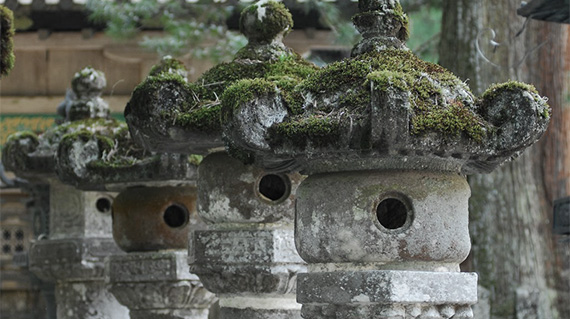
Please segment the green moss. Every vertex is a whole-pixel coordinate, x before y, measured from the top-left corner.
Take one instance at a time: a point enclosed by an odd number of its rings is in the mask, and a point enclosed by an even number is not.
[[[203,158],[203,156],[201,155],[192,154],[188,156],[188,160],[192,165],[197,166],[202,162]]]
[[[493,84],[490,88],[485,91],[481,97],[481,113],[486,113],[486,109],[492,104],[493,104],[495,99],[500,96],[505,92],[517,92],[524,91],[528,92],[532,94],[535,102],[540,102],[541,98],[539,93],[533,85],[520,82],[516,81],[508,81],[508,82],[497,84]],[[544,104],[544,107],[539,107],[537,110],[537,115],[544,118],[549,118],[550,116],[551,109],[548,105]]]
[[[532,85],[516,81],[510,81],[498,84],[494,84],[485,91],[481,97],[484,99],[492,99],[496,97],[505,91],[518,91],[522,90],[525,91],[529,91],[530,93],[539,94],[535,87]]]
[[[226,122],[231,115],[231,112],[235,112],[238,109],[245,103],[252,100],[256,97],[272,93],[276,93],[276,87],[275,83],[261,78],[254,79],[245,79],[237,82],[225,90],[221,98],[222,102],[222,121]]]
[[[218,132],[221,130],[220,119],[220,111],[221,105],[217,103],[207,107],[199,107],[189,112],[183,113],[178,112],[174,114],[174,123],[182,126],[194,129],[200,131],[208,133]]]
[[[176,73],[180,70],[185,72],[186,70],[184,64],[180,61],[176,59],[168,57],[164,57],[159,64],[153,66],[150,71],[148,76],[156,76],[165,73]]]
[[[420,134],[427,131],[436,131],[447,134],[454,135],[458,135],[463,132],[480,143],[485,135],[483,120],[468,109],[463,106],[460,101],[454,101],[447,107],[435,108],[419,116],[412,117],[412,134]]]
[[[310,141],[314,147],[322,147],[329,146],[339,141],[341,134],[341,127],[340,120],[336,118],[327,117],[319,115],[314,115],[307,117],[297,117],[286,122],[282,122],[269,128],[269,137],[273,145],[278,145],[282,144],[284,139],[296,146],[302,148],[306,147],[307,141]]]
[[[378,90],[385,91],[390,87],[397,88],[402,91],[410,91],[409,85],[414,82],[413,78],[408,74],[400,72],[396,72],[385,70],[381,71],[376,71],[371,73],[367,75],[367,80],[374,82],[374,89]]]
[[[240,18],[240,31],[248,38],[250,42],[266,43],[270,43],[278,34],[282,33],[285,35],[292,30],[293,24],[293,20],[291,15],[285,5],[279,2],[270,1],[259,6],[254,4],[242,11]],[[263,13],[259,10],[264,10],[264,13]]]
[[[409,38],[409,20],[402,7],[399,2],[396,2],[396,7],[392,10],[392,14],[395,20],[396,20],[402,24],[402,27],[399,32],[397,37],[402,41],[407,41]]]
[[[364,54],[357,59],[348,59],[334,63],[316,72],[298,85],[296,89],[304,93],[309,93],[315,97],[324,97],[315,101],[326,101],[331,98],[336,98],[337,103],[326,103],[311,105],[319,111],[329,113],[335,109],[344,108],[349,112],[355,114],[366,114],[370,104],[370,82],[376,91],[385,91],[390,87],[411,93],[412,119],[412,134],[419,135],[429,131],[435,131],[446,134],[455,135],[463,132],[477,141],[481,141],[485,131],[483,121],[465,105],[468,101],[443,101],[441,87],[461,87],[468,92],[468,88],[460,80],[451,73],[438,65],[423,61],[408,51],[394,50],[386,50],[381,52],[373,52]]]
[[[32,139],[37,145],[38,139],[38,135],[32,131],[22,131],[11,134],[7,138],[6,143],[7,143],[13,142],[17,140],[28,139]]]
[[[0,4],[0,76],[4,76],[8,75],[10,71],[14,66],[15,61],[15,57],[13,51],[13,39],[14,35],[13,14],[11,10],[4,6]]]
[[[349,88],[356,91],[369,91],[368,82],[374,78],[380,81],[380,86],[393,85],[400,87],[404,87],[403,81],[418,94],[424,98],[428,98],[437,89],[421,76],[426,73],[445,85],[453,86],[461,83],[454,75],[440,66],[419,59],[409,51],[395,50],[387,50],[380,52],[373,52],[362,55],[357,59],[346,59],[342,61],[333,63],[311,75],[299,85],[301,89],[314,95],[325,94],[333,94],[337,92],[345,92]],[[364,104],[360,100],[355,103],[347,102],[346,107],[350,110],[360,109]]]

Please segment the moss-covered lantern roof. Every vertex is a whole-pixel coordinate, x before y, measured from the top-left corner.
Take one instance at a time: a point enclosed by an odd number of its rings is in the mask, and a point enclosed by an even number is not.
[[[237,53],[233,61],[220,64],[207,71],[194,83],[188,82],[184,75],[185,69],[181,63],[169,62],[171,66],[154,68],[146,79],[136,87],[125,110],[125,117],[133,137],[137,143],[152,151],[183,153],[206,154],[210,151],[224,146],[221,134],[220,110],[222,105],[221,98],[226,89],[239,80],[244,79],[263,79],[289,91],[295,83],[307,77],[316,71],[316,66],[307,62],[282,43],[282,39],[292,28],[293,21],[289,12],[282,3],[271,1],[260,1],[245,8],[242,13],[240,21],[240,29],[248,39],[248,44]]]
[[[465,83],[441,66],[421,60],[407,49],[404,42],[407,38],[407,18],[397,0],[361,0],[359,4],[360,12],[353,20],[364,39],[353,48],[352,57],[329,65],[301,80],[284,87],[263,78],[240,80],[228,87],[221,98],[224,135],[232,154],[244,161],[275,170],[300,170],[306,172],[376,169],[424,169],[454,171],[465,173],[488,172],[504,161],[512,157],[536,141],[546,129],[550,115],[549,107],[532,86],[517,82],[510,82],[493,86],[479,98],[474,96]]]
[[[59,125],[38,134],[31,131],[23,131],[10,135],[2,150],[2,161],[8,170],[13,172],[20,177],[32,180],[40,180],[55,177],[56,171],[56,154],[62,140],[67,137],[81,135],[86,133],[104,136],[111,136],[127,130],[126,125],[111,118],[108,105],[100,96],[106,84],[105,77],[103,73],[90,67],[86,67],[75,74],[72,80],[72,89],[68,91],[66,98],[58,107],[58,114],[62,116]]]

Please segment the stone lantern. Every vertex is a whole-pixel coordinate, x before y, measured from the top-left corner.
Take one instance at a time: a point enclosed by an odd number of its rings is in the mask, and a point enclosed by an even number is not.
[[[113,218],[113,237],[117,245],[127,253],[110,256],[106,264],[106,278],[109,289],[119,302],[130,310],[130,318],[137,319],[163,318],[178,319],[208,319],[210,308],[215,301],[215,296],[204,288],[196,275],[190,272],[187,262],[188,235],[190,230],[204,228],[204,224],[196,214],[196,172],[201,156],[147,152],[135,144],[127,130],[121,130],[110,136],[102,136],[88,132],[79,136],[65,136],[57,154],[57,169],[60,180],[84,190],[102,190],[118,192],[110,207]],[[151,71],[166,75],[176,72],[164,66],[180,62],[167,57]]]
[[[361,0],[354,21],[364,39],[353,48],[351,58],[331,64],[285,89],[270,81],[239,81],[224,93],[221,112],[224,137],[236,154],[247,154],[247,159],[260,167],[298,170],[310,176],[302,182],[296,193],[295,239],[297,251],[308,264],[308,273],[298,275],[297,301],[302,304],[302,317],[307,319],[418,318],[473,318],[471,307],[477,300],[477,274],[459,272],[459,265],[468,255],[470,248],[468,229],[468,199],[471,191],[464,175],[488,172],[534,143],[546,129],[551,114],[546,102],[532,86],[516,82],[500,84],[489,88],[481,98],[475,98],[465,83],[440,66],[419,60],[405,46],[408,20],[397,0]]]
[[[49,184],[49,235],[32,243],[29,253],[29,269],[41,279],[56,284],[55,291],[57,307],[57,318],[126,318],[129,310],[122,306],[105,287],[104,269],[104,260],[107,256],[121,253],[111,238],[111,204],[114,194],[109,192],[93,191],[85,192],[61,183],[55,174],[56,154],[64,137],[73,136],[80,138],[87,132],[101,136],[108,136],[127,127],[108,117],[109,109],[107,103],[100,98],[102,90],[106,83],[103,73],[91,68],[86,68],[75,74],[72,83],[72,89],[58,110],[64,117],[63,123],[39,135],[32,132],[20,132],[10,136],[3,150],[2,159],[7,169],[12,171],[19,177],[24,178],[32,183]],[[93,145],[89,145],[89,149],[93,149]]]
[[[290,49],[284,46],[281,40],[292,28],[291,15],[280,2],[262,1],[243,10],[239,27],[249,40],[248,45],[239,51],[232,62],[220,64],[209,70],[195,83],[186,83],[181,76],[172,73],[151,75],[136,88],[125,111],[125,116],[134,139],[148,150],[184,153],[206,154],[198,169],[198,213],[208,226],[206,230],[192,230],[189,242],[189,261],[191,271],[197,274],[206,288],[219,296],[220,318],[244,319],[267,318],[300,318],[300,307],[295,298],[297,273],[306,271],[305,264],[295,251],[293,223],[295,191],[303,176],[296,173],[287,174],[276,171],[267,171],[247,164],[248,152],[234,153],[230,145],[230,153],[244,160],[245,164],[229,156],[224,152],[221,133],[220,110],[228,91],[235,89],[234,83],[240,80],[253,84],[270,80],[285,90],[315,71],[316,67],[302,59]],[[253,89],[241,98],[252,97],[259,92]],[[176,69],[175,65],[168,68]]]

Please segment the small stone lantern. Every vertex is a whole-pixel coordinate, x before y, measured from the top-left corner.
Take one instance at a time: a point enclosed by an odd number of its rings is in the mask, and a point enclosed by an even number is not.
[[[111,238],[111,204],[114,193],[97,191],[84,192],[73,187],[62,184],[56,176],[56,154],[64,136],[82,136],[86,132],[103,136],[108,136],[117,130],[121,130],[121,125],[108,117],[109,113],[108,105],[100,97],[105,81],[104,73],[90,68],[86,68],[75,74],[72,83],[72,90],[60,108],[65,116],[63,123],[39,135],[32,132],[20,132],[10,136],[3,150],[2,159],[7,169],[12,171],[19,177],[27,179],[32,183],[49,184],[49,198],[50,206],[49,235],[33,243],[29,253],[29,269],[43,280],[56,283],[57,318],[124,318],[128,316],[128,309],[119,304],[112,294],[105,287],[104,268],[104,260],[107,256],[121,253]]]
[[[470,248],[468,229],[468,199],[471,193],[464,174],[489,172],[535,142],[546,129],[550,115],[546,102],[532,86],[516,82],[494,85],[478,100],[464,83],[441,66],[421,61],[405,47],[408,20],[397,0],[361,0],[354,21],[364,39],[353,48],[351,58],[331,64],[287,88],[280,87],[274,82],[239,81],[224,93],[222,115],[225,140],[238,154],[246,153],[248,160],[262,167],[297,169],[310,176],[300,184],[296,194],[295,238],[297,251],[308,264],[308,273],[298,275],[297,299],[302,305],[302,317],[308,319],[336,318],[341,319],[473,318],[471,307],[477,300],[477,274],[459,272],[459,265],[468,255]]]
[[[126,119],[134,139],[150,151],[194,153],[206,155],[198,169],[198,214],[208,225],[207,230],[192,230],[189,243],[189,257],[190,269],[199,276],[205,287],[219,296],[220,318],[244,319],[267,318],[300,318],[300,307],[295,298],[297,274],[305,271],[305,264],[295,252],[293,224],[295,191],[302,178],[298,173],[287,174],[277,171],[269,172],[247,164],[248,152],[234,153],[230,145],[230,153],[244,160],[246,164],[230,157],[224,152],[221,133],[221,109],[228,91],[235,90],[235,82],[242,80],[252,84],[274,81],[284,89],[305,78],[316,70],[315,66],[305,61],[290,49],[284,46],[281,40],[292,29],[292,17],[281,2],[261,1],[243,10],[240,21],[240,28],[248,38],[249,44],[239,51],[232,62],[218,65],[208,71],[195,83],[186,83],[182,77],[175,74],[151,74],[134,92],[125,112]],[[254,89],[242,98],[252,97],[258,91]]]
[[[106,265],[106,273],[109,289],[121,304],[129,308],[131,319],[167,318],[172,319],[208,319],[210,306],[216,301],[215,296],[204,288],[196,275],[190,272],[187,262],[188,235],[190,230],[205,228],[204,224],[196,214],[196,172],[201,157],[176,154],[164,154],[147,152],[135,144],[127,130],[117,130],[113,136],[101,136],[87,132],[79,136],[68,136],[63,139],[58,152],[58,173],[62,181],[82,189],[95,190],[111,190],[119,193],[109,207],[113,216],[113,237],[118,246],[128,254],[110,256]],[[178,62],[166,57],[153,71],[168,74],[172,71],[163,66]]]

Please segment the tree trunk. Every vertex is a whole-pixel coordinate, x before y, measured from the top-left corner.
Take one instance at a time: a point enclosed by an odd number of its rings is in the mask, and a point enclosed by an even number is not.
[[[473,246],[470,257],[463,265],[465,270],[479,272],[479,284],[490,290],[491,319],[532,319],[570,318],[568,295],[570,289],[568,243],[564,243],[552,235],[552,203],[554,199],[568,195],[570,152],[568,145],[568,116],[563,117],[564,58],[570,53],[566,48],[568,26],[530,20],[523,33],[517,36],[526,19],[515,14],[521,0],[445,0],[440,51],[440,63],[468,82],[472,90],[479,95],[493,83],[502,82],[512,79],[534,84],[542,95],[548,96],[553,111],[549,129],[540,141],[513,161],[505,164],[491,174],[471,176],[469,180],[472,190],[470,205],[470,228]]]

